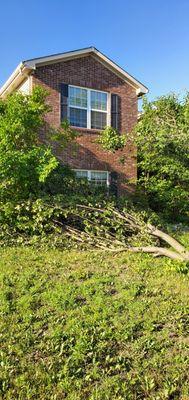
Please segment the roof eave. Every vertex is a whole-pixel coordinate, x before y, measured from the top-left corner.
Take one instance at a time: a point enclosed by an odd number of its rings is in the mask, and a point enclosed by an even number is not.
[[[0,91],[0,97],[3,98],[4,98],[20,85],[25,78],[28,77],[28,76],[34,68],[28,65],[24,62],[21,62],[13,72],[9,78],[1,88]]]
[[[35,68],[38,66],[41,66],[55,63],[56,62],[66,61],[70,59],[76,58],[94,53],[95,49],[94,47],[89,47],[91,48],[87,48],[79,50],[72,51],[44,57],[36,58],[24,61],[28,66]]]
[[[149,93],[149,89],[146,87],[144,86],[136,90],[137,96],[139,97],[143,97],[141,96],[145,95]]]

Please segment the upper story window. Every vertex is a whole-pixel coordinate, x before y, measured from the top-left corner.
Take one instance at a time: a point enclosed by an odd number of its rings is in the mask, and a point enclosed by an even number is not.
[[[109,97],[108,93],[74,86],[69,86],[68,91],[68,119],[71,125],[77,127],[92,129],[103,129],[105,126],[110,125],[110,113],[108,112],[109,108]]]

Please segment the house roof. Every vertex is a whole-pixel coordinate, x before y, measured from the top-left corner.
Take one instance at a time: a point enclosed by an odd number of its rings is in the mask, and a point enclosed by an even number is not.
[[[134,87],[138,96],[148,93],[148,88],[123,69],[110,59],[101,52],[94,47],[85,48],[71,51],[42,57],[30,59],[23,61],[19,64],[5,83],[0,89],[0,97],[6,97],[10,93],[16,89],[31,73],[35,69],[40,66],[57,63],[57,62],[64,61],[89,55],[91,55],[124,80]]]

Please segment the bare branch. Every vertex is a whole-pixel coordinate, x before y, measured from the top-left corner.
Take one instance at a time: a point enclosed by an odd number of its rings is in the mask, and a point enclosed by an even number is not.
[[[185,258],[189,260],[189,251],[187,251],[185,247],[172,237],[166,233],[158,229],[152,225],[148,223],[147,225],[150,234],[163,240],[176,250],[178,252],[184,256]]]
[[[148,246],[144,247],[132,247],[128,248],[129,251],[136,252],[154,253],[156,257],[157,256],[165,256],[175,260],[178,260],[185,261],[185,258],[180,254],[176,252],[170,250],[166,248],[151,246]]]

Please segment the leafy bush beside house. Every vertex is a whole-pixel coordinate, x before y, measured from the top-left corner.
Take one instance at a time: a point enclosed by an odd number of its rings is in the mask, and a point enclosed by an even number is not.
[[[189,217],[189,94],[181,102],[176,95],[169,95],[163,96],[151,103],[145,100],[143,106],[143,112],[139,121],[136,127],[135,134],[138,151],[138,188],[143,190],[148,201],[150,208],[169,217],[170,221],[178,218]]]
[[[11,201],[15,202],[33,197],[41,196],[41,191],[47,179],[51,174],[58,167],[59,163],[57,159],[53,154],[50,144],[43,144],[39,142],[39,132],[43,129],[47,129],[44,118],[46,114],[50,109],[46,102],[47,93],[41,87],[36,87],[33,91],[32,95],[25,96],[20,93],[15,93],[4,100],[0,100],[0,201]],[[69,142],[75,138],[75,132],[65,123],[57,130],[50,128],[47,133],[49,137],[49,141],[55,140],[59,140],[59,145],[65,147]]]

